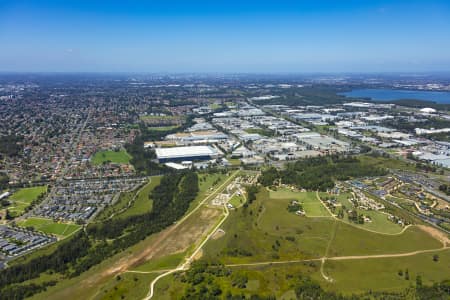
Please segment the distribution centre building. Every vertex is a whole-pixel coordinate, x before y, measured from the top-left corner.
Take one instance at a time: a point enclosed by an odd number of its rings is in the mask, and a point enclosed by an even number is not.
[[[219,156],[219,152],[215,148],[208,146],[187,146],[183,147],[158,148],[155,149],[157,158],[160,163],[179,161],[193,161],[214,159]]]

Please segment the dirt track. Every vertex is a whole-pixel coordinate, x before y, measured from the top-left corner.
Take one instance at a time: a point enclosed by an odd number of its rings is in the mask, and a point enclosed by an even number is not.
[[[194,218],[196,222],[190,222],[178,223],[159,233],[157,237],[150,246],[146,247],[142,252],[127,255],[118,261],[112,266],[88,281],[87,284],[91,286],[95,284],[103,277],[109,277],[109,276],[121,273],[135,266],[143,263],[149,260],[175,253],[184,251],[191,245],[203,236],[214,223],[217,216],[221,215],[221,210],[209,208],[204,208],[197,212],[195,218]]]

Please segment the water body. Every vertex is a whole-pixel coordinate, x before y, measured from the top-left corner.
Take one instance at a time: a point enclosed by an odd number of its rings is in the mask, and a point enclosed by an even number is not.
[[[357,89],[349,92],[340,93],[340,94],[348,97],[363,98],[370,98],[375,101],[390,101],[404,99],[411,99],[420,100],[431,101],[442,104],[450,104],[450,92],[444,91],[421,91],[409,90],[387,89]]]

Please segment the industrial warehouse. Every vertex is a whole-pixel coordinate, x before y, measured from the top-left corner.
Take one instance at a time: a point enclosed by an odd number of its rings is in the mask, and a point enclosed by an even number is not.
[[[218,158],[219,152],[214,148],[210,146],[187,146],[183,147],[159,148],[155,149],[158,162],[162,163],[166,162],[183,161],[189,160],[191,161],[206,160]]]

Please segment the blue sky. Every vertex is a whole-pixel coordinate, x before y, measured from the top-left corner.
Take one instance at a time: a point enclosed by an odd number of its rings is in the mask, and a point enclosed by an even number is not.
[[[379,1],[375,0],[307,1],[237,1],[231,0],[187,1],[73,1],[69,0],[53,1],[0,1],[0,71],[121,72],[333,72],[450,71],[450,1]]]

